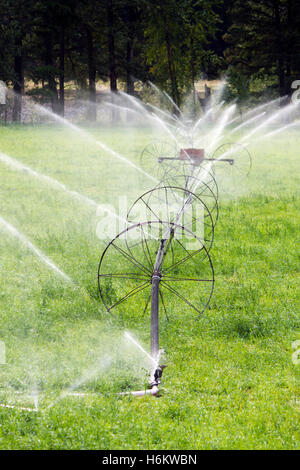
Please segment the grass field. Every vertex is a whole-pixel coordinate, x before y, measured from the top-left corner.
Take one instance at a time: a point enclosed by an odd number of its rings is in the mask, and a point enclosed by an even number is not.
[[[33,408],[38,401],[38,412],[0,407],[0,449],[296,449],[300,442],[299,417],[300,406],[299,377],[300,366],[292,362],[292,343],[300,338],[299,293],[299,158],[300,136],[294,130],[278,136],[271,142],[254,143],[250,148],[253,159],[253,168],[247,185],[237,189],[234,198],[220,200],[220,211],[212,254],[216,279],[214,294],[209,307],[196,323],[174,302],[171,322],[161,321],[161,346],[165,349],[168,365],[164,375],[164,387],[161,398],[120,396],[117,392],[144,387],[149,365],[145,357],[124,339],[124,327],[106,313],[97,292],[97,266],[106,243],[95,235],[100,219],[95,208],[25,171],[16,171],[0,162],[0,216],[15,227],[72,279],[73,284],[67,283],[50,269],[22,243],[0,226],[0,338],[6,346],[6,364],[0,365],[0,403]],[[45,126],[0,127],[0,151],[41,173],[54,178],[71,190],[76,191],[102,204],[116,205],[119,196],[127,196],[129,205],[140,194],[153,186],[153,182],[99,148],[92,141],[65,128]],[[140,151],[153,137],[148,129],[90,128],[85,131],[91,133],[138,165]],[[137,318],[129,320],[125,326],[149,351],[149,330]],[[86,397],[70,396],[67,392],[87,392]]]

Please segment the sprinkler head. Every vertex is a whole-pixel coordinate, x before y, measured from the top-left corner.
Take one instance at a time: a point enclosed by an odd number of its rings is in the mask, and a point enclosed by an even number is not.
[[[152,383],[150,384],[150,388],[154,388],[152,387],[157,386],[161,383],[161,379],[163,371],[167,366],[165,365],[158,365],[154,372],[154,376],[153,374],[154,379]]]

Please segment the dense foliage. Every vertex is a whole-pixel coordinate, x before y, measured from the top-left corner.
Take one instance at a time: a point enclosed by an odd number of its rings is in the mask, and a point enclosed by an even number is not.
[[[96,84],[99,79],[109,82],[111,90],[115,92],[122,86],[129,94],[135,94],[137,87],[135,82],[151,80],[168,92],[179,105],[185,92],[195,91],[195,81],[201,77],[212,78],[227,73],[231,87],[229,97],[242,99],[253,93],[259,96],[268,90],[281,96],[289,94],[292,80],[297,79],[300,73],[299,36],[300,13],[295,0],[166,0],[159,2],[148,0],[0,0],[0,78],[16,91],[12,120],[19,121],[21,112],[21,101],[18,97],[25,92],[33,94],[41,100],[51,101],[53,110],[63,115],[66,85],[75,83],[79,89],[86,90],[91,101],[96,101]],[[91,119],[95,118],[91,110]]]

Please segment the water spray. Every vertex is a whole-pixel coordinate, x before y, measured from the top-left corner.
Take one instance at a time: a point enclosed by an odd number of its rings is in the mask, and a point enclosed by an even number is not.
[[[27,246],[27,248],[31,251],[37,256],[49,267],[57,274],[63,278],[66,282],[72,283],[71,279],[54,264],[48,257],[37,248],[22,234],[13,226],[5,220],[0,216],[0,224],[11,234],[18,239]]]
[[[230,143],[221,145],[213,150],[215,142],[220,140],[224,128],[235,109],[235,104],[219,116],[215,132],[209,132],[211,144],[206,148],[180,148],[178,141],[166,122],[153,113],[153,117],[175,142],[171,144],[157,141],[147,146],[142,153],[141,167],[148,171],[150,167],[159,174],[160,181],[155,188],[140,196],[131,207],[127,216],[128,226],[109,243],[101,256],[98,272],[98,282],[100,295],[108,312],[114,315],[120,309],[124,310],[124,305],[135,314],[136,305],[144,305],[143,316],[150,310],[150,320],[151,354],[149,355],[129,333],[125,334],[151,361],[151,371],[148,390],[127,392],[135,396],[154,395],[158,394],[165,365],[160,363],[159,322],[160,315],[164,313],[168,321],[167,305],[170,297],[175,296],[192,310],[197,312],[197,318],[202,314],[211,299],[214,283],[214,272],[209,252],[212,246],[216,218],[210,213],[211,201],[217,206],[217,185],[213,175],[215,166],[223,165],[234,168],[238,174],[247,176],[251,167],[251,155],[241,144]],[[201,299],[202,305],[196,305],[184,296],[183,288],[185,282],[194,283],[201,287],[202,294]],[[205,218],[205,233],[201,235],[194,233],[193,224],[197,207],[200,207]],[[138,204],[143,204],[148,217],[144,221],[132,219],[132,214],[138,212]],[[187,239],[198,242],[198,249],[191,252],[183,245],[182,234]],[[197,277],[189,263],[191,259],[203,273]],[[129,300],[138,296],[142,299],[135,302],[132,309]],[[113,272],[114,257],[119,257],[117,262],[118,270]],[[207,176],[212,173],[210,188],[207,183]],[[200,118],[193,127],[192,132],[201,124]],[[176,186],[171,182],[181,179],[181,184]],[[138,100],[133,99],[135,107],[140,107]],[[190,274],[186,274],[184,270],[186,266],[190,269]],[[165,215],[160,214],[165,208]],[[151,238],[147,237],[150,232]]]
[[[183,124],[179,119],[150,105],[160,116],[153,114],[135,98],[122,94],[134,105],[135,109],[121,108],[127,111],[146,113],[146,117],[158,124],[163,131],[168,133],[174,144],[175,152],[159,153],[154,160],[157,171],[164,174],[161,180],[146,171],[149,161],[142,161],[142,169],[64,118],[58,117],[43,107],[36,105],[39,110],[71,128],[85,138],[92,139],[96,145],[134,168],[158,185],[138,200],[143,201],[152,217],[135,223],[127,216],[127,228],[111,241],[103,253],[100,261],[98,274],[100,294],[105,306],[110,313],[114,313],[118,307],[124,308],[124,303],[138,295],[146,294],[143,314],[150,310],[151,335],[151,354],[147,353],[130,334],[126,334],[146,355],[151,363],[151,370],[148,389],[128,392],[134,396],[158,395],[163,373],[166,366],[160,363],[161,359],[159,337],[159,326],[160,318],[164,313],[168,319],[166,296],[174,296],[199,316],[206,308],[210,300],[214,284],[214,273],[209,253],[212,245],[214,229],[216,223],[209,205],[207,186],[217,202],[217,185],[213,186],[207,185],[207,175],[212,176],[211,181],[215,184],[214,176],[209,173],[220,165],[232,169],[237,169],[242,176],[247,176],[251,168],[251,157],[246,148],[245,141],[270,124],[277,118],[292,110],[292,106],[281,110],[253,129],[237,143],[225,143],[216,148],[216,143],[222,138],[224,128],[234,122],[237,118],[228,121],[235,110],[234,106],[219,114],[215,128],[205,136],[209,141],[209,145],[204,148],[194,148],[192,141],[190,149],[178,143],[176,136],[179,131],[185,131],[187,138],[198,129],[205,118],[215,109],[219,108],[222,104],[212,106],[192,127],[189,122]],[[33,176],[39,177],[91,205],[98,205],[95,201],[68,189],[64,185],[49,177],[38,173],[2,154],[0,160],[4,163],[19,170],[25,170]],[[200,237],[187,227],[192,227],[192,223],[179,224],[183,215],[188,219],[193,220],[193,213],[199,205],[205,212],[206,221],[211,233]],[[203,305],[195,305],[175,286],[187,282],[209,287],[201,292]],[[0,222],[14,235],[20,239],[49,266],[68,280],[70,279],[63,273],[12,226],[0,218]],[[106,266],[109,253],[114,250],[128,262],[131,269],[120,272],[112,272],[110,263]],[[192,240],[199,242],[199,247],[192,256],[188,249],[180,247],[179,234],[184,232]],[[266,112],[256,113],[269,104],[265,104],[255,110],[245,114],[249,119],[233,129],[232,133],[236,132],[263,116]],[[183,277],[184,271],[179,270],[193,258],[199,268],[203,268],[203,276],[196,278],[193,271]],[[116,281],[137,284],[134,288],[122,293],[120,298],[112,298],[118,290],[113,288]],[[150,202],[157,198],[160,205],[165,208],[166,218],[156,216],[156,211]],[[297,121],[263,136],[265,137],[273,135],[300,123]],[[177,207],[174,215],[169,215],[171,197],[176,201]],[[170,120],[178,123],[176,134],[170,130]],[[187,252],[186,259],[177,255],[181,250]],[[37,408],[20,407],[21,410],[37,411]],[[184,183],[177,186],[172,182],[176,178]],[[143,305],[137,301],[132,306],[133,310]],[[129,235],[134,232],[139,236],[132,241]],[[175,107],[175,103],[164,93],[165,98]],[[13,405],[0,404],[1,407],[17,408]],[[72,395],[83,396],[87,394],[79,394],[67,392]],[[115,104],[108,104],[113,107],[122,107]],[[161,116],[167,117],[165,122]]]
[[[166,312],[166,307],[164,299],[165,289],[180,298],[200,315],[208,304],[212,294],[214,277],[211,260],[208,252],[212,244],[212,237],[202,240],[186,227],[179,224],[181,218],[193,207],[193,202],[197,202],[205,209],[211,223],[211,235],[214,225],[211,215],[204,202],[189,190],[189,181],[194,166],[200,166],[204,158],[204,149],[181,149],[178,160],[189,164],[191,172],[187,177],[183,188],[176,188],[167,186],[155,188],[148,193],[147,198],[150,204],[150,196],[162,189],[164,193],[169,195],[164,203],[167,208],[172,194],[175,190],[177,208],[173,219],[162,222],[159,217],[155,220],[149,220],[132,225],[128,217],[129,226],[113,239],[103,253],[99,264],[98,277],[100,295],[108,311],[116,310],[125,301],[148,288],[149,293],[144,310],[144,314],[150,305],[151,315],[151,356],[143,350],[152,363],[152,370],[150,378],[149,389],[143,391],[129,392],[135,396],[151,395],[157,396],[163,373],[166,366],[160,363],[159,324],[159,317],[160,307]],[[207,263],[211,273],[200,279],[191,277],[190,279],[178,277],[175,281],[186,281],[203,282],[208,288],[206,295],[205,304],[202,309],[194,305],[182,295],[178,294],[171,284],[178,271],[178,265],[182,266],[187,259],[173,261],[172,256],[179,236],[183,231],[187,237],[192,238],[198,242],[198,249],[195,254],[200,254],[199,264]],[[105,285],[107,281],[111,284],[116,279],[126,281],[131,280],[141,282],[141,284],[128,292],[122,297],[111,303],[110,295]],[[130,272],[120,272],[124,263],[119,263],[119,273],[107,272],[106,263],[109,254],[116,249],[130,264]],[[135,241],[131,246],[130,235],[131,230],[136,230],[142,237],[141,243]],[[155,226],[157,237],[152,236],[150,240],[146,241],[146,233],[152,232]],[[173,161],[177,158],[168,157],[164,159],[160,157],[157,162],[158,166],[166,160]],[[142,349],[130,334],[126,333],[127,337]],[[140,258],[140,253],[144,254],[143,263]],[[172,260],[172,264],[170,267],[170,255]],[[194,257],[194,254],[185,258]],[[140,198],[144,201],[144,195]]]

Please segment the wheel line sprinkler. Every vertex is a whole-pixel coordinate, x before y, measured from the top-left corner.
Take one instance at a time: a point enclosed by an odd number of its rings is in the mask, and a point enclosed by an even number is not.
[[[160,358],[159,341],[159,307],[160,287],[160,283],[162,276],[162,267],[164,258],[175,236],[176,224],[174,223],[169,223],[162,236],[156,256],[151,278],[151,356],[154,366],[152,370],[149,389],[119,393],[122,395],[128,395],[140,397],[147,395],[157,396],[159,392],[159,386],[161,383],[162,374],[167,365],[160,365],[159,362]],[[183,206],[179,212],[176,220],[184,210],[187,203],[190,203],[190,196],[184,203]],[[127,333],[127,336],[131,337],[132,336]]]
[[[153,360],[153,367],[151,376],[149,389],[144,390],[121,393],[121,395],[143,396],[148,395],[156,396],[159,392],[159,387],[163,372],[166,366],[159,364],[160,357],[159,342],[159,316],[160,298],[161,294],[160,289],[160,284],[162,280],[163,274],[162,268],[165,257],[170,247],[175,236],[176,227],[179,227],[178,222],[179,217],[184,213],[186,208],[192,203],[192,192],[187,199],[183,201],[183,206],[179,211],[173,223],[169,221],[160,238],[159,244],[151,271],[147,270],[150,275],[151,292],[149,298],[151,297],[151,357]],[[204,149],[181,149],[179,157],[158,158],[158,164],[163,160],[176,160],[187,161],[190,163],[193,175],[195,166],[201,166],[202,161],[206,160],[204,154]],[[119,239],[123,233],[133,228],[143,226],[142,222],[135,224],[123,231],[113,240],[109,244],[101,256],[98,272],[98,282],[101,297],[109,313],[119,302],[117,302],[111,306],[106,305],[105,297],[100,285],[100,278],[103,279],[104,274],[100,274],[103,259],[108,249],[115,241],[115,239]],[[189,179],[188,175],[184,190],[188,192]],[[187,303],[200,313],[195,307],[188,302]],[[162,224],[161,219],[156,222]],[[210,299],[212,291],[211,289],[209,296]],[[140,269],[140,263],[136,264]],[[210,259],[207,251],[206,256]],[[205,281],[214,281],[205,279]],[[210,265],[212,270],[211,260]],[[128,299],[130,294],[127,294]],[[202,243],[203,248],[206,250]],[[147,300],[146,309],[148,304]]]

